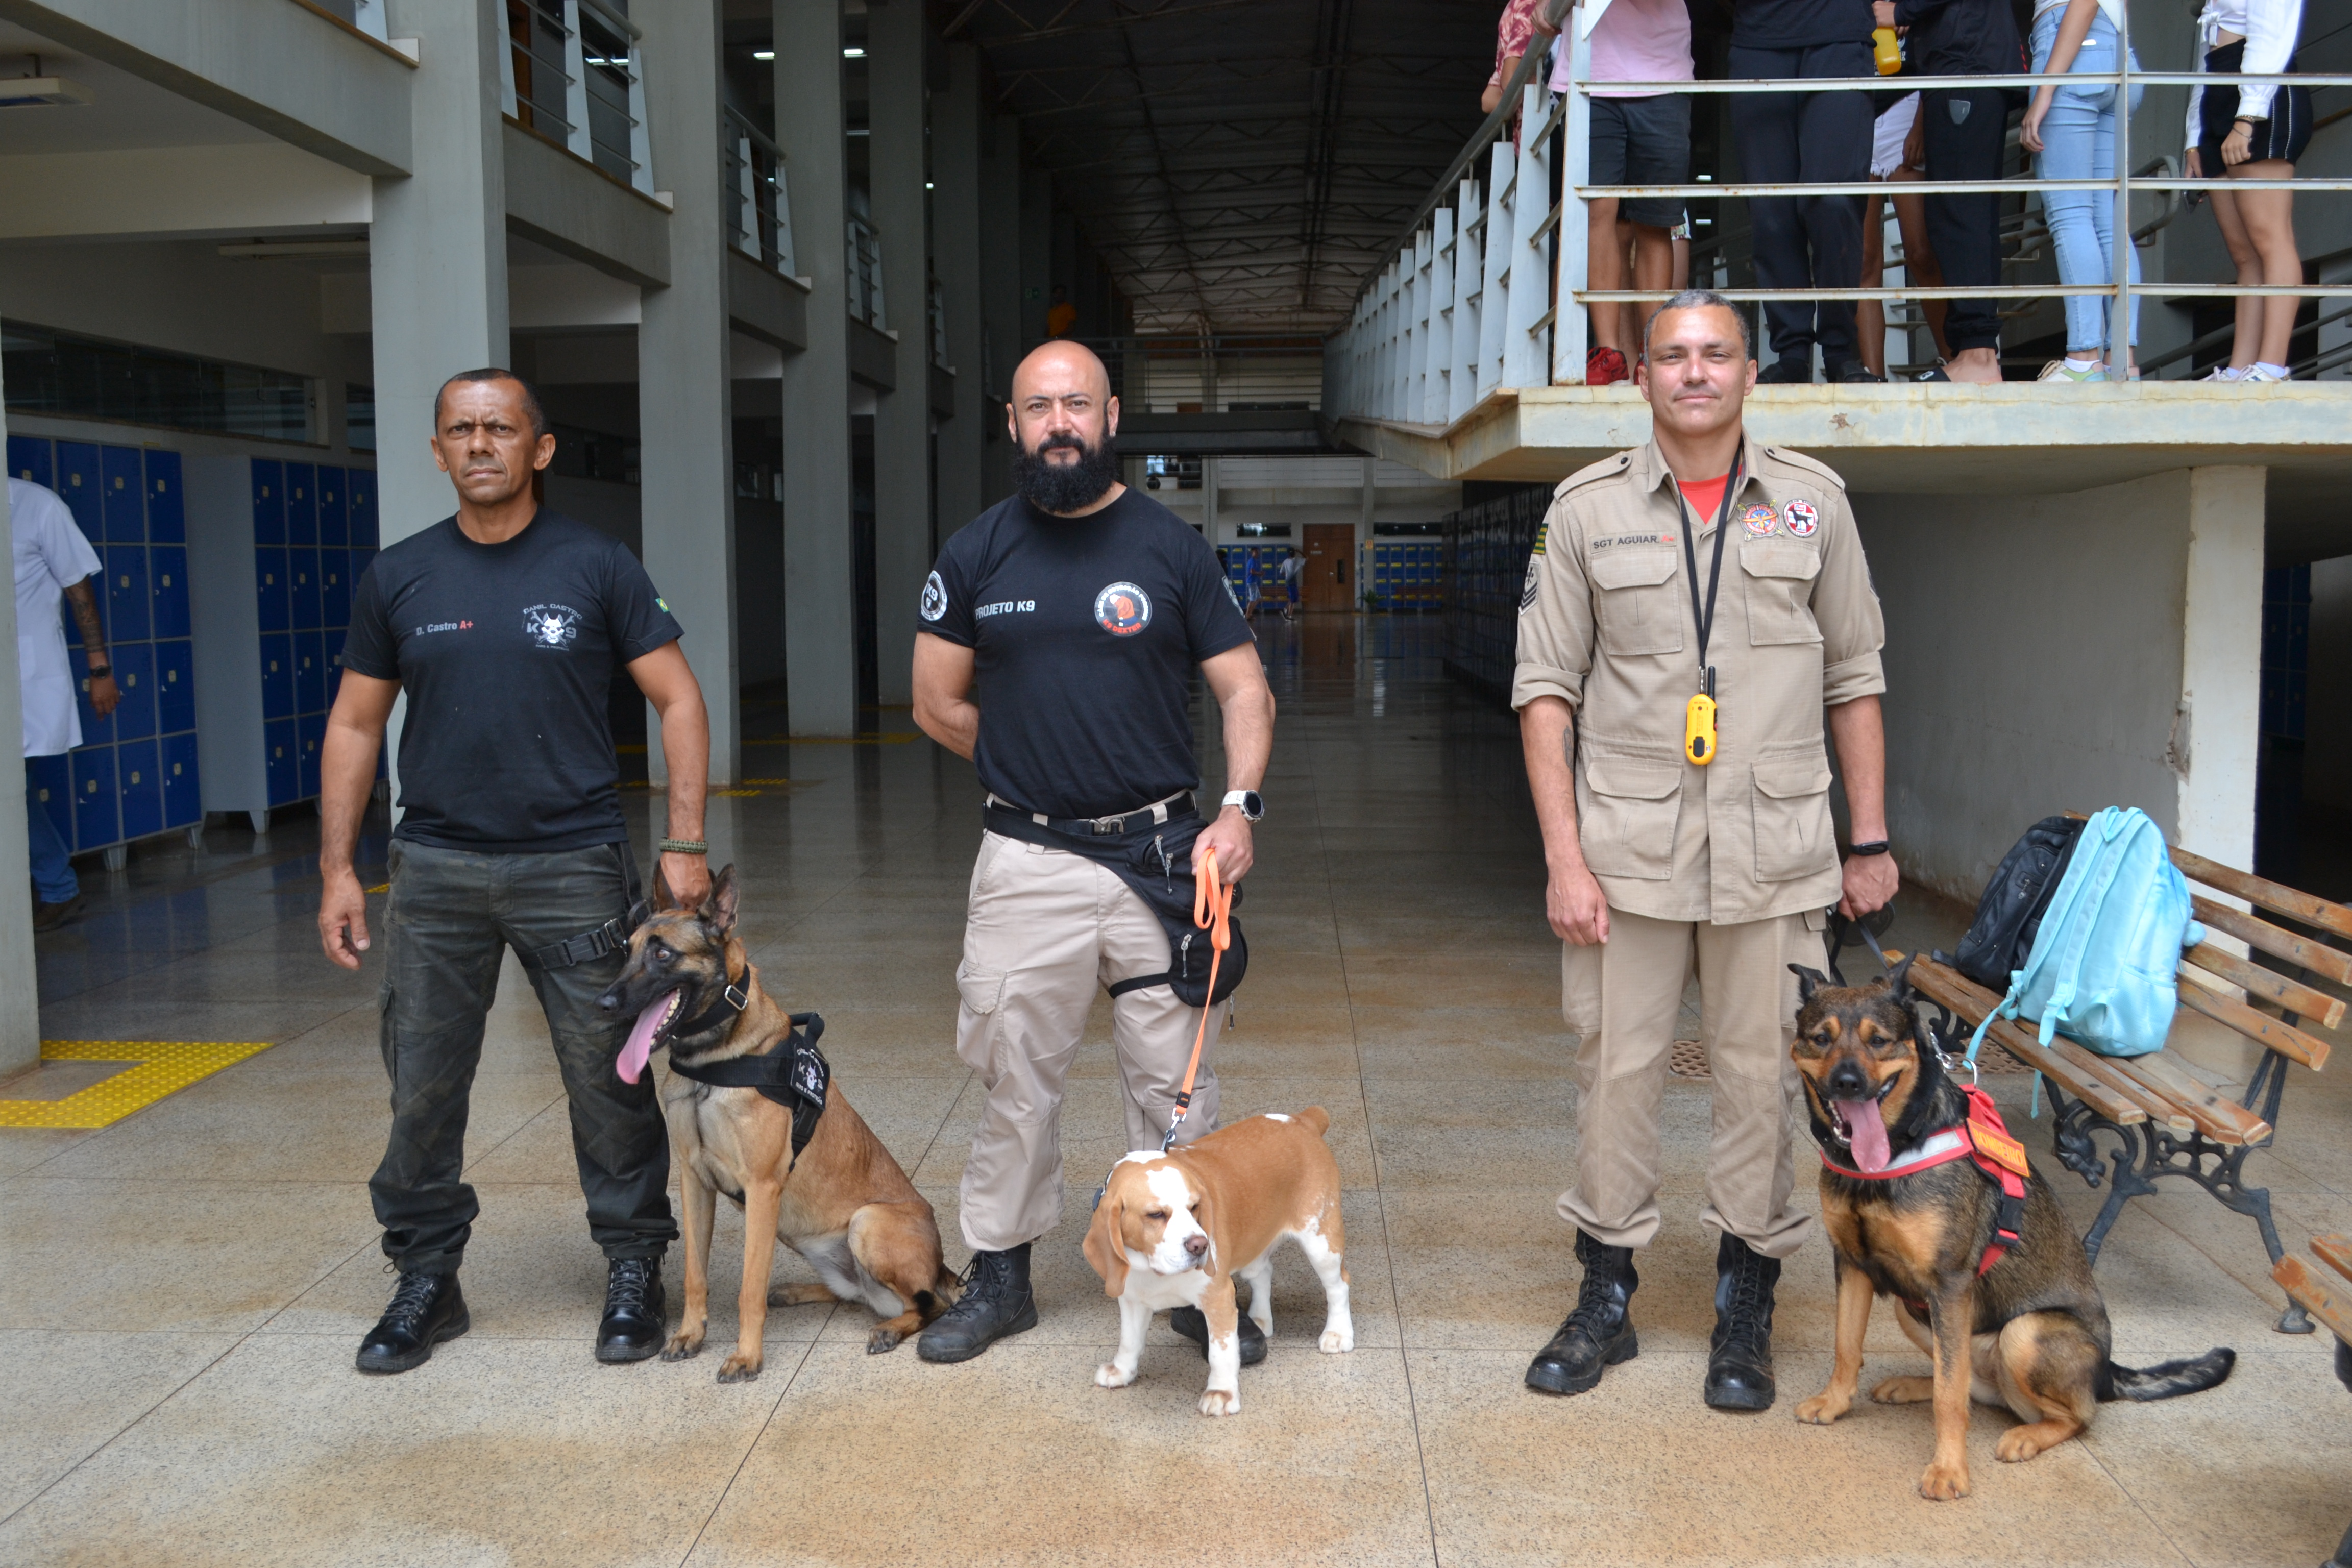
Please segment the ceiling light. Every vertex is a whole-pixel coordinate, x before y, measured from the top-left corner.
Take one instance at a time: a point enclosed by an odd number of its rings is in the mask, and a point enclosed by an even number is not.
[[[766,62],[772,61],[775,58],[775,52],[772,49],[753,50],[752,58],[757,61]]]
[[[930,182],[926,182],[925,187],[928,192],[935,189],[934,184]]]
[[[0,109],[56,105],[89,104],[92,97],[87,89],[67,79],[52,76],[0,79]]]
[[[865,58],[866,51],[863,47],[848,47],[844,48],[843,53],[845,58]]]

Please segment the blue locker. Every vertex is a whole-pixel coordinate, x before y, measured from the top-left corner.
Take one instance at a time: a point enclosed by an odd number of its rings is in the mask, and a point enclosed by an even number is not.
[[[291,546],[315,546],[317,542],[316,484],[315,470],[311,465],[288,462],[285,466],[284,488],[285,491],[287,542]]]
[[[153,644],[142,642],[116,645],[111,650],[112,668],[121,700],[112,718],[117,741],[150,737],[157,733],[157,689]]]
[[[320,626],[320,593],[319,578],[319,552],[314,548],[298,546],[287,551],[288,578],[290,598],[290,626],[297,630],[315,629]]]
[[[326,706],[326,669],[322,634],[316,630],[297,631],[292,638],[295,670],[295,713],[310,714],[322,711]]]
[[[257,458],[251,461],[251,479],[254,516],[254,537],[257,546],[282,546],[286,542],[283,465],[279,462]]]
[[[322,633],[326,669],[325,695],[327,707],[331,711],[338,696],[342,671],[341,656],[347,635],[346,627],[329,627]]]
[[[6,449],[8,476],[53,489],[54,470],[52,447],[47,438],[12,436],[7,438]]]
[[[57,483],[52,487],[65,500],[85,538],[95,544],[105,538],[101,519],[100,485],[100,448],[93,444],[59,441],[57,449]]]
[[[180,453],[152,449],[145,452],[148,540],[152,542],[184,543],[185,534],[184,511]]]
[[[255,551],[255,578],[259,608],[258,627],[265,634],[291,630],[291,602],[288,585],[288,552],[281,548],[261,547]]]
[[[164,826],[171,829],[202,823],[203,816],[196,737],[191,733],[166,736],[160,743],[160,770],[162,780]]]
[[[320,602],[320,625],[328,629],[347,626],[349,623],[352,583],[350,563],[351,551],[338,548],[324,548],[320,551],[319,584]]]
[[[107,576],[103,629],[110,644],[129,641],[145,641],[152,637],[152,615],[147,552],[144,545],[109,543],[101,551]]]
[[[375,550],[380,543],[375,502],[375,476],[373,471],[353,468],[346,471],[346,509],[350,545],[355,549]]]
[[[115,749],[112,745],[88,745],[70,753],[75,828],[72,841],[77,850],[100,847],[121,840]]]
[[[297,712],[293,637],[286,632],[264,635],[260,639],[264,714],[266,720],[289,719]]]
[[[349,545],[345,469],[323,465],[317,468],[318,503],[318,538],[321,547],[342,548]]]
[[[78,648],[69,652],[69,661],[76,679],[76,699],[83,746],[110,744],[115,739],[114,721],[111,717],[101,719],[96,713],[89,702],[89,679],[85,659]]]
[[[127,840],[161,833],[164,825],[163,801],[156,741],[148,739],[124,743],[118,748],[116,763],[121,807],[121,837]]]
[[[154,643],[157,724],[158,732],[166,735],[192,730],[195,727],[192,643],[183,640]]]
[[[61,839],[69,847],[75,837],[69,755],[59,754],[28,759],[27,787],[33,800],[48,812]]]
[[[141,452],[138,448],[107,446],[100,451],[101,510],[106,540],[117,543],[144,543],[146,540],[145,513],[145,487]]]
[[[273,807],[299,799],[299,744],[295,720],[289,718],[265,723],[265,763],[268,803]]]
[[[152,609],[152,636],[158,639],[185,637],[193,635],[187,573],[187,551],[185,545],[157,545],[148,551]]]
[[[313,797],[320,795],[320,767],[326,717],[322,712],[303,715],[297,722],[300,748],[298,775],[300,799]]]

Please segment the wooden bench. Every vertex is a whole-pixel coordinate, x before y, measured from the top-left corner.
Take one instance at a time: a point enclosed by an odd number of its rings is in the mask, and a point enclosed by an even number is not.
[[[2289,1068],[2323,1068],[2331,1047],[2299,1026],[2305,1018],[2332,1029],[2344,1018],[2346,1002],[2306,983],[2315,976],[2352,987],[2352,953],[2219,901],[2192,887],[2193,915],[2213,933],[2232,937],[2294,967],[2292,974],[2252,963],[2208,940],[2183,954],[2173,1046],[2190,1014],[2221,1026],[2262,1048],[2255,1067],[2243,1086],[2170,1048],[2134,1058],[2103,1058],[2061,1037],[2042,1047],[2033,1024],[1997,1018],[1986,1037],[2042,1074],[2053,1103],[2055,1155],[2095,1189],[2109,1181],[2111,1193],[2084,1241],[2094,1264],[2109,1231],[2130,1198],[2155,1191],[2158,1178],[2178,1176],[2195,1182],[2229,1208],[2254,1219],[2273,1264],[2284,1258],[2267,1190],[2243,1184],[2245,1157],[2271,1144]],[[2352,937],[2352,910],[2175,848],[2171,859],[2191,883],[2330,934]],[[1957,1056],[1979,1022],[2002,1000],[1949,967],[1924,955],[1914,961],[1909,980],[1942,1016],[1929,1023],[1942,1047]],[[2281,1332],[2313,1332],[2311,1315],[2299,1299],[2292,1300],[2278,1326]],[[2103,1160],[2098,1140],[2115,1145]]]
[[[2291,1300],[2328,1328],[2337,1340],[2335,1357],[2336,1373],[2348,1391],[2352,1391],[2352,1237],[2339,1234],[2313,1238],[2312,1252],[2323,1267],[2315,1268],[2298,1255],[2289,1255],[2276,1261],[2272,1276],[2287,1292]],[[2352,1568],[2352,1529],[2347,1529],[2340,1545],[2326,1568]]]

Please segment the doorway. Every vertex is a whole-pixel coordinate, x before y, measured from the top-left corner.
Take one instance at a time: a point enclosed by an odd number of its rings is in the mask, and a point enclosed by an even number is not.
[[[1351,564],[1356,530],[1352,524],[1307,524],[1304,529],[1304,561],[1300,584],[1301,609],[1307,612],[1348,612],[1354,607]]]

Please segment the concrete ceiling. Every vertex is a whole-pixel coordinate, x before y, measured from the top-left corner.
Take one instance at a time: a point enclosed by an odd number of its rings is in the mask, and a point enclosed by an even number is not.
[[[0,22],[0,78],[32,76],[37,57],[40,74],[68,78],[90,92],[90,103],[0,109],[0,156],[267,142],[273,140],[268,133],[135,76],[56,44],[15,24]]]

